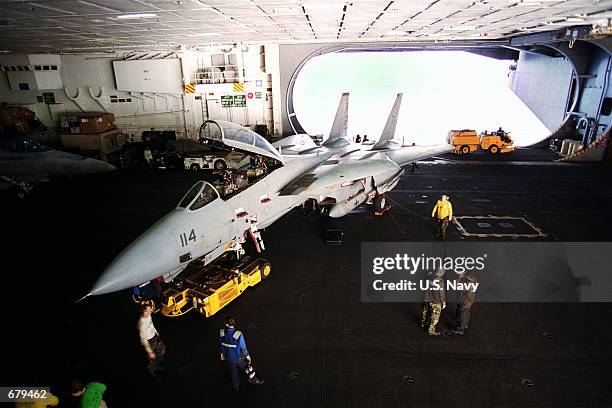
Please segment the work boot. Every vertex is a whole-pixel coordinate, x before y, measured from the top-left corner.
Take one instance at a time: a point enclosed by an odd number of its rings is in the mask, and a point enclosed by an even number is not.
[[[440,332],[436,330],[437,331],[430,331],[429,330],[428,335],[433,336],[437,336],[441,334]]]
[[[453,329],[450,331],[454,334],[462,335],[464,334],[464,330],[458,329]]]
[[[264,380],[256,377],[254,379],[250,380],[249,381],[250,384],[254,384],[259,385],[264,384]]]

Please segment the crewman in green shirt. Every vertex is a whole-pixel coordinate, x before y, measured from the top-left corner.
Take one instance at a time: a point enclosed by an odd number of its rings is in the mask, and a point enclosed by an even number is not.
[[[80,381],[73,381],[71,389],[71,395],[75,397],[80,397],[79,407],[84,408],[106,408],[107,406],[103,399],[103,395],[106,389],[104,384],[97,382],[90,382],[85,385]]]

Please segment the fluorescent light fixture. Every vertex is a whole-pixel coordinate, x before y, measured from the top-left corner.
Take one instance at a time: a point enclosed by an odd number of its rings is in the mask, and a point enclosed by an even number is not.
[[[585,20],[584,18],[578,17],[569,17],[565,19],[569,22],[584,22]]]
[[[153,13],[132,13],[128,14],[124,14],[116,16],[117,19],[133,19],[148,18],[152,18],[157,17],[157,14]]]

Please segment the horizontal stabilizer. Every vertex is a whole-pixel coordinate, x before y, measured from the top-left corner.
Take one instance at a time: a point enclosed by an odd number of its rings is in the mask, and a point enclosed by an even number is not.
[[[279,150],[280,154],[285,155],[298,154],[306,150],[312,149],[317,147],[316,143],[313,140],[309,135],[305,134],[297,134],[295,135],[287,136],[273,143],[272,142],[272,146]]]

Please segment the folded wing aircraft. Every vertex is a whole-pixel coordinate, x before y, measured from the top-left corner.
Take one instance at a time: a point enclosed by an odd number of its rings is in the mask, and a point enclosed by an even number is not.
[[[19,140],[0,140],[0,187],[9,188],[13,185],[19,189],[19,196],[22,197],[33,188],[36,183],[48,181],[50,176],[67,176],[104,173],[117,169],[113,166],[102,161],[66,152],[51,149],[36,142]]]

